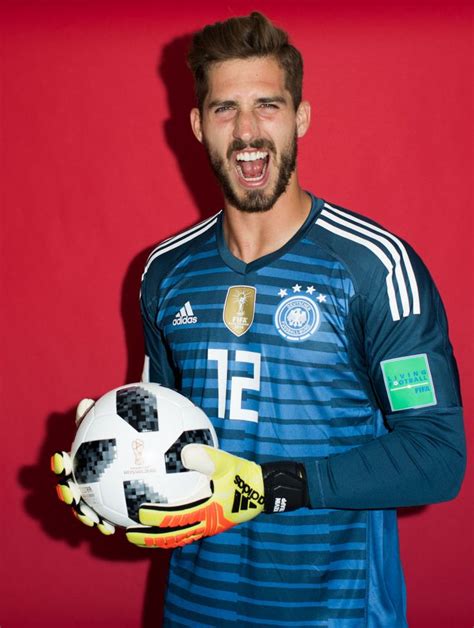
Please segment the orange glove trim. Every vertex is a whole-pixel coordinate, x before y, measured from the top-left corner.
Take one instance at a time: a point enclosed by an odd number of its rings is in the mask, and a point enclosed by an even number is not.
[[[205,523],[202,532],[199,536],[203,535],[208,536],[213,535],[226,530],[235,525],[235,523],[225,518],[222,505],[216,502],[213,502],[208,505],[193,512],[176,515],[166,515],[160,525],[161,528],[188,525],[196,523]],[[194,529],[192,533],[193,536],[198,536],[198,530]]]

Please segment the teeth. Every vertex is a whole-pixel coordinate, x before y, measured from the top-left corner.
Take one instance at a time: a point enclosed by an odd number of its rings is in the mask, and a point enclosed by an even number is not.
[[[257,182],[263,179],[265,176],[267,169],[267,163],[265,162],[263,166],[262,172],[260,176],[256,177],[249,177],[244,174],[242,170],[242,166],[238,165],[236,167],[239,174],[243,179],[249,182]]]
[[[260,159],[264,159],[268,156],[268,152],[241,152],[236,155],[236,160],[239,161],[254,161]]]

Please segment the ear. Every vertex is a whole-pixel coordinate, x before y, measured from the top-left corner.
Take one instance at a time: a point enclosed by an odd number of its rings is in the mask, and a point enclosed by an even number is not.
[[[202,143],[203,135],[202,137],[201,117],[200,112],[198,108],[193,108],[190,113],[190,120],[192,129],[194,134],[198,141]]]
[[[303,137],[307,131],[309,127],[311,118],[311,104],[307,101],[302,101],[299,106],[296,113],[296,117],[297,137]]]

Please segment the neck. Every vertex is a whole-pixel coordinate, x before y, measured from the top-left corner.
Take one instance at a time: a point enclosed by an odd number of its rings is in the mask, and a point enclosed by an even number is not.
[[[240,211],[226,202],[223,223],[224,235],[229,249],[233,255],[244,262],[249,263],[282,247],[294,236],[303,224],[309,214],[311,207],[311,198],[298,184],[295,176],[295,180],[280,197],[272,208],[265,212],[248,213]]]

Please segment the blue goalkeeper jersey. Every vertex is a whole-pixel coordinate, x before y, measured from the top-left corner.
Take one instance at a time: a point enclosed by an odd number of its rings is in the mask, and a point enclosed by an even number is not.
[[[142,281],[141,302],[146,344],[146,378],[177,389],[206,411],[215,426],[221,449],[259,463],[282,459],[301,461],[306,465],[311,507],[259,516],[228,531],[173,551],[165,607],[166,626],[249,626],[402,627],[406,625],[405,591],[399,552],[395,507],[425,504],[452,498],[459,488],[464,466],[464,444],[457,372],[450,347],[442,303],[426,268],[408,245],[370,220],[313,197],[310,215],[295,236],[281,249],[247,264],[232,255],[223,237],[222,212],[159,245],[149,257]],[[244,497],[235,494],[241,508],[249,507]]]

